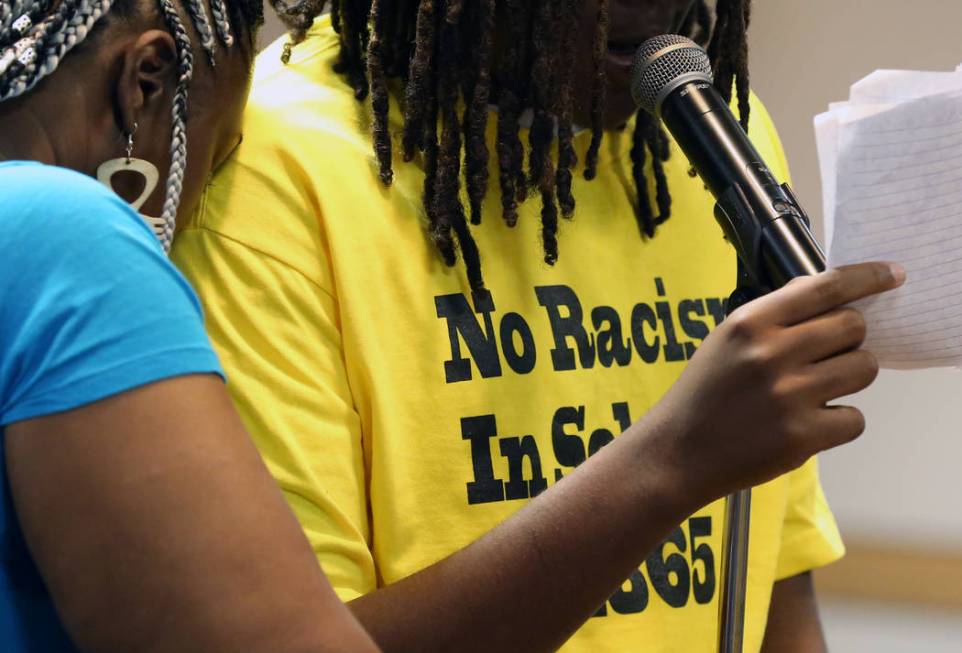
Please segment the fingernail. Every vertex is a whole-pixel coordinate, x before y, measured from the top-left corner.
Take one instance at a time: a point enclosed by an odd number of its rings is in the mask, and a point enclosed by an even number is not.
[[[898,287],[904,283],[907,274],[905,268],[901,265],[897,263],[889,263],[889,268],[892,275]]]

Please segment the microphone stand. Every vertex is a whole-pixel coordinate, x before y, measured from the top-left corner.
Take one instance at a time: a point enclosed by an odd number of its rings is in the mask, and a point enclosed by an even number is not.
[[[721,565],[722,584],[719,607],[719,653],[742,653],[743,648],[749,548],[749,535],[752,489],[740,490],[726,498],[726,508],[723,532],[723,553]]]
[[[726,497],[722,537],[723,551],[720,570],[721,590],[719,601],[719,653],[742,653],[743,649],[748,569],[752,489],[747,487]],[[729,298],[726,309],[727,315],[768,291],[758,286],[740,258],[738,262],[738,286]]]
[[[787,283],[791,278],[820,272],[826,268],[825,256],[810,233],[810,221],[789,185],[782,183],[781,188],[787,201],[789,218],[774,230],[779,234],[770,239],[765,237],[766,224],[755,217],[751,203],[738,187],[734,186],[721,196],[715,207],[715,216],[738,253],[738,283],[727,304],[726,311],[729,315],[739,307]],[[727,496],[723,529],[723,552],[721,562],[721,591],[719,599],[719,653],[743,653],[749,552],[752,490],[748,487]]]

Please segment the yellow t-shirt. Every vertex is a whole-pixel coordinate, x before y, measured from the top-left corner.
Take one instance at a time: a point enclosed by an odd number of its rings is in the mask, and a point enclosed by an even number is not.
[[[502,223],[496,182],[492,184],[481,225],[474,228],[492,301],[473,306],[463,267],[446,268],[426,235],[421,200],[424,163],[395,161],[395,183],[389,190],[379,183],[369,133],[369,111],[332,70],[338,43],[327,19],[320,19],[285,67],[277,42],[259,58],[244,128],[245,140],[209,186],[200,211],[178,236],[173,256],[199,293],[238,408],[340,596],[346,601],[403,578],[464,547],[491,529],[637,419],[667,391],[707,332],[718,323],[735,278],[735,258],[713,219],[713,201],[698,180],[688,178],[685,157],[676,154],[667,165],[675,213],[650,242],[641,237],[632,211],[630,132],[608,135],[594,182],[575,176],[576,217],[561,224],[559,261],[553,268],[542,263],[538,198],[524,204],[516,229]],[[714,650],[723,506],[719,501],[686,520],[562,650],[574,652]],[[838,559],[843,549],[812,462],[754,492],[746,652],[760,648],[773,582]],[[786,177],[784,158],[769,118],[756,102],[751,136],[778,176]],[[590,135],[580,134],[575,142],[582,162]],[[396,110],[390,127],[396,143],[401,127]]]

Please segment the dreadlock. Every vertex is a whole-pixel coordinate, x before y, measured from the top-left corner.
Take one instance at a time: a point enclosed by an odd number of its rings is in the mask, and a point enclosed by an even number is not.
[[[551,147],[554,140],[556,97],[558,90],[555,81],[560,53],[556,44],[557,32],[555,28],[558,18],[558,2],[551,0],[542,0],[538,3],[532,31],[535,59],[532,69],[532,100],[534,115],[529,135],[530,160],[529,165],[529,183],[537,188],[542,198],[541,220],[545,262],[552,265],[557,259],[557,212],[554,167],[551,157]]]
[[[479,33],[477,39],[479,47],[473,51],[474,57],[471,68],[474,75],[470,78],[465,90],[468,101],[468,110],[465,115],[464,131],[467,139],[465,160],[467,188],[470,206],[471,223],[476,225],[481,223],[482,203],[489,183],[488,162],[490,154],[485,136],[489,111],[488,107],[491,88],[491,72],[490,67],[493,42],[493,27],[495,19],[495,0],[481,0],[471,5],[475,8],[475,14],[471,22]]]
[[[592,138],[586,157],[586,166],[584,175],[587,180],[591,180],[596,176],[598,159],[603,131],[603,119],[606,108],[606,98],[607,81],[604,64],[607,48],[607,38],[609,27],[608,0],[599,0],[593,47],[593,59],[594,73],[592,89],[592,99],[591,116]]]
[[[23,96],[31,91],[41,80],[54,72],[64,57],[108,21],[103,19],[109,15],[130,16],[137,10],[138,0],[15,0],[0,4],[0,102]],[[178,60],[178,79],[173,103],[171,161],[162,216],[163,230],[159,236],[165,251],[170,249],[187,161],[186,140],[187,96],[193,73],[193,51],[191,42],[180,15],[172,0],[158,0],[160,14],[175,40]],[[203,0],[183,0],[204,50],[212,64],[214,60],[214,30],[222,44],[229,47],[234,41],[224,0],[211,0],[211,20]],[[251,35],[264,17],[261,3],[255,0],[234,3],[236,21],[243,21]]]
[[[749,122],[749,84],[747,30],[750,17],[751,0],[717,0],[714,26],[712,22],[712,12],[706,0],[698,0],[686,18],[680,31],[707,48],[713,67],[716,86],[727,103],[731,101],[733,82],[736,86],[741,126],[747,131]],[[644,236],[652,239],[658,226],[670,218],[672,202],[664,166],[670,155],[670,143],[664,131],[655,119],[644,110],[636,115],[631,154],[632,174],[637,190],[635,212],[639,227]],[[649,155],[655,192],[655,202],[653,208],[645,168]]]
[[[518,219],[517,205],[526,199],[526,184],[523,172],[524,150],[519,134],[518,125],[526,97],[527,84],[526,73],[530,55],[523,46],[528,37],[532,17],[529,3],[524,0],[507,0],[507,10],[514,17],[510,24],[507,50],[503,66],[498,111],[497,147],[503,218],[509,226],[515,226]]]
[[[573,84],[574,46],[583,0],[270,0],[292,31],[286,52],[303,39],[313,19],[329,6],[341,47],[336,66],[360,100],[371,95],[374,150],[383,184],[392,184],[392,144],[388,126],[390,79],[403,83],[403,133],[399,146],[405,162],[422,153],[426,174],[422,198],[430,237],[448,265],[454,265],[460,252],[473,291],[484,292],[480,256],[469,226],[481,222],[482,204],[489,184],[488,164],[491,153],[485,138],[490,104],[497,104],[496,154],[503,220],[512,227],[518,222],[518,207],[533,190],[541,197],[541,234],[545,261],[551,265],[558,259],[558,221],[574,216],[573,171],[578,163],[573,144]],[[708,48],[720,92],[730,102],[734,90],[742,125],[747,129],[749,114],[748,48],[746,38],[752,0],[717,0],[714,12],[706,0],[696,0],[680,31]],[[669,218],[672,204],[664,167],[670,153],[669,139],[654,119],[640,111],[635,118],[631,155],[634,182],[637,188],[636,218],[645,237],[654,237],[657,226]],[[591,141],[585,157],[583,175],[590,180],[596,175],[606,107],[609,0],[598,0],[593,41],[590,119]],[[506,16],[497,69],[493,68],[496,15]],[[521,127],[530,119],[527,147],[521,140]],[[468,201],[467,209],[461,201],[462,175]]]

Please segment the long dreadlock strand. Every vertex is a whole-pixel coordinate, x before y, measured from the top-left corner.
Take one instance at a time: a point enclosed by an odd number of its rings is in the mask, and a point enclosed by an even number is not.
[[[459,122],[453,123],[457,129],[452,136],[457,146],[451,145],[456,157],[460,157],[463,149],[466,184],[474,172],[476,152],[472,152],[472,110],[478,93],[488,94],[488,88],[481,88],[480,76],[482,71],[481,53],[477,49],[481,36],[477,32],[481,25],[483,7],[478,0],[449,0],[448,15],[450,19],[452,12],[457,14],[456,20],[446,22],[456,23],[457,36],[453,49],[443,51],[454,55],[449,57],[456,73],[450,81],[462,95],[456,105],[465,107]],[[450,192],[457,192],[457,198],[452,197],[447,200],[451,216],[450,223],[464,259],[469,285],[476,300],[487,296],[482,273],[480,253],[469,226],[468,216],[460,197],[460,177],[455,184],[449,184]],[[482,130],[482,143],[486,153],[487,149]],[[485,101],[484,111],[486,123],[487,106]],[[477,208],[480,215],[480,198]],[[454,168],[455,173],[460,172],[458,168]],[[453,117],[457,120],[457,112]]]
[[[415,37],[415,24],[405,18],[412,11],[414,0],[396,0],[392,4],[395,10],[392,18],[395,28],[392,36],[393,48],[390,52],[390,59],[387,65],[387,72],[390,77],[406,77],[408,64],[412,55],[412,47]]]
[[[743,72],[747,78],[747,41],[744,37],[749,0],[719,0],[716,9],[716,22],[714,32],[708,48],[708,53],[713,66],[716,87],[726,102],[730,102],[735,86],[736,80]],[[742,115],[743,127],[747,125],[747,115]],[[747,101],[747,79],[744,85]]]
[[[695,41],[704,46],[707,46],[710,39],[712,26],[712,11],[705,0],[698,0],[694,11],[695,21],[694,28],[696,31],[692,36]]]
[[[428,219],[428,233],[433,234],[437,231],[438,215],[436,208],[435,194],[438,171],[440,146],[438,128],[440,116],[440,104],[438,98],[438,70],[432,66],[425,71],[425,92],[418,100],[424,102],[424,114],[421,120],[419,147],[423,148],[424,156],[425,174],[423,190],[423,203]],[[440,243],[434,242],[447,266],[452,266],[457,262],[453,243],[449,241]],[[431,34],[432,50],[429,56],[433,60],[437,46],[436,37],[441,19],[441,9],[435,6],[431,17],[435,23]]]
[[[437,231],[438,217],[435,201],[436,182],[438,173],[439,145],[437,126],[439,118],[440,108],[436,96],[432,96],[429,100],[429,104],[424,127],[424,146],[425,176],[423,194],[423,204],[427,214],[429,226],[429,234],[433,234]],[[453,266],[456,262],[456,256],[452,241],[439,242],[434,240],[443,259],[448,266]]]
[[[440,249],[454,251],[454,242],[451,235],[452,225],[460,208],[460,160],[461,138],[457,114],[458,92],[456,57],[448,56],[441,59],[437,83],[437,96],[441,123],[437,167],[433,187],[433,199],[435,222],[432,237]],[[438,49],[442,52],[454,53],[457,49],[458,23],[464,0],[448,0],[439,29]]]
[[[596,177],[599,152],[603,136],[603,122],[607,104],[607,77],[605,68],[609,25],[608,0],[598,0],[598,13],[594,38],[593,53],[594,76],[592,90],[591,122],[592,138],[586,157],[584,176],[588,181]]]
[[[550,148],[554,135],[554,119],[552,111],[555,107],[555,89],[553,84],[558,54],[551,46],[556,33],[554,22],[556,14],[554,7],[556,0],[536,0],[536,8],[532,28],[532,38],[535,57],[531,72],[531,85],[532,95],[530,100],[534,113],[532,127],[529,133],[529,184],[536,186],[540,184],[544,173],[545,167],[550,164]]]
[[[356,99],[363,100],[367,97],[369,91],[368,80],[366,73],[366,53],[369,35],[368,22],[371,0],[362,0],[355,2],[342,0],[340,11],[341,19],[347,29],[342,29],[340,36],[341,44],[339,61],[335,64],[335,70],[347,77],[353,88]]]
[[[384,0],[374,0],[371,9],[371,15],[373,27],[368,50],[368,72],[370,80],[373,117],[373,136],[379,167],[379,172],[382,183],[388,186],[393,182],[392,161],[392,147],[389,129],[389,99],[387,83],[384,67],[384,43],[387,24],[385,4]]]
[[[436,4],[442,0],[421,0],[418,10],[416,25],[416,42],[414,54],[410,66],[409,78],[405,93],[405,122],[402,145],[406,162],[412,160],[416,150],[424,148],[424,132],[426,115],[429,101],[427,95],[429,86],[433,86],[432,82],[438,25],[439,11]]]
[[[489,153],[486,134],[488,118],[491,79],[490,70],[490,61],[493,38],[495,15],[495,0],[477,0],[478,17],[475,23],[477,39],[472,48],[475,55],[474,66],[476,73],[473,81],[468,109],[466,113],[465,124],[466,153],[465,160],[466,183],[470,205],[471,223],[476,225],[481,223],[482,203],[487,190],[489,179],[488,169]]]
[[[718,67],[715,73],[715,84],[720,87],[719,90],[724,89],[722,96],[726,102],[730,102],[734,88],[734,82],[736,73],[733,60],[734,54],[734,49],[733,45],[728,38],[721,36],[722,45],[720,47],[720,59]],[[726,12],[727,16],[723,26],[726,32],[730,31],[734,22],[730,10],[731,5],[729,4],[722,7]]]
[[[738,34],[742,37],[738,39],[736,62],[736,84],[740,121],[743,128],[747,133],[750,117],[750,77],[748,63],[749,56],[748,47],[748,40],[744,36],[747,32],[751,18],[751,0],[742,0],[741,22],[739,26]]]
[[[509,22],[509,36],[505,59],[504,70],[500,72],[501,79],[498,109],[498,122],[497,149],[503,218],[509,226],[515,226],[518,219],[517,205],[526,195],[526,184],[523,171],[524,149],[519,136],[519,121],[524,100],[524,78],[526,74],[526,53],[523,46],[528,37],[531,15],[530,3],[526,0],[507,0],[507,11],[511,18]]]
[[[707,53],[712,64],[716,79],[719,70],[723,65],[727,65],[727,61],[723,60],[725,52],[728,48],[729,36],[730,32],[728,27],[730,20],[730,12],[731,0],[718,0],[716,3],[715,18],[712,36],[708,44]]]
[[[636,117],[636,121],[633,133],[633,143],[630,155],[632,162],[632,172],[637,194],[635,209],[636,217],[641,231],[649,238],[653,237],[655,232],[655,220],[652,210],[645,170],[647,160],[648,142],[648,135],[654,121],[646,112],[639,112]]]
[[[658,215],[654,222],[656,226],[661,224],[671,217],[671,197],[666,174],[664,168],[664,164],[670,156],[670,145],[667,136],[658,121],[650,120],[650,126],[648,132],[648,147],[651,154],[652,164],[652,173],[654,178],[656,193],[655,201],[658,211]]]
[[[573,95],[574,41],[580,18],[580,4],[578,0],[567,0],[562,10],[562,18],[567,18],[567,22],[563,29],[561,44],[561,59],[559,63],[558,126],[558,162],[556,176],[556,185],[559,204],[563,218],[572,219],[575,208],[575,199],[572,193],[572,169],[577,165],[577,156],[573,143],[573,126],[572,109]]]
[[[336,7],[337,21],[340,29],[335,30],[338,35],[340,47],[338,58],[334,66],[335,71],[345,76],[353,88],[355,86],[354,72],[349,67],[359,58],[355,44],[360,41],[361,36],[357,29],[356,20],[352,20],[353,16],[361,9],[349,0],[331,0],[331,5]],[[320,0],[325,5],[327,0]],[[367,25],[363,31],[367,33]]]
[[[453,227],[458,238],[465,264],[470,287],[474,295],[483,296],[487,294],[483,277],[480,254],[479,250],[466,222],[462,209],[459,219],[453,221]]]
[[[706,0],[696,0],[696,1],[686,16],[683,24],[678,33],[688,37],[703,47],[707,47],[711,35],[712,19],[712,12]]]
[[[545,262],[552,266],[557,260],[559,255],[557,238],[558,224],[558,210],[554,182],[554,166],[549,155],[544,163],[538,187],[541,194],[542,204],[541,216],[543,249]],[[537,143],[546,143],[550,148],[551,138],[551,122],[544,120],[540,121],[536,120],[531,132],[539,131],[536,141],[536,147],[540,147]]]
[[[544,260],[550,265],[556,262],[558,255],[557,237],[558,221],[558,210],[556,202],[555,170],[551,155],[556,123],[554,112],[557,100],[558,61],[560,56],[557,47],[553,47],[557,36],[555,26],[560,13],[560,3],[555,0],[541,0],[535,15],[532,37],[536,54],[532,70],[532,82],[534,117],[529,136],[530,155],[529,160],[529,182],[538,188],[542,201],[541,217]]]
[[[751,0],[718,0],[716,8],[716,21],[712,37],[708,47],[708,53],[714,69],[715,86],[726,102],[730,102],[734,91],[737,95],[740,123],[747,132],[750,115],[750,98],[748,62],[748,46],[746,34],[750,20]]]
[[[541,196],[542,206],[541,211],[542,237],[545,263],[554,264],[558,256],[557,237],[558,215],[554,182],[554,165],[550,156],[550,149],[553,139],[554,122],[551,115],[544,111],[536,113],[530,132],[532,177],[536,184]]]
[[[335,33],[339,35],[342,33],[341,14],[341,6],[339,0],[332,0],[330,9],[332,24]]]
[[[457,57],[451,56],[443,59],[438,82],[438,99],[441,113],[442,129],[434,195],[436,222],[433,237],[440,247],[450,247],[451,232],[453,228],[464,260],[471,289],[476,293],[485,292],[479,251],[468,227],[464,209],[460,199],[460,153],[462,148],[461,125],[457,112],[459,89]],[[460,49],[458,42],[460,22],[463,14],[465,0],[449,0],[442,23],[439,44],[441,51],[455,53]]]

